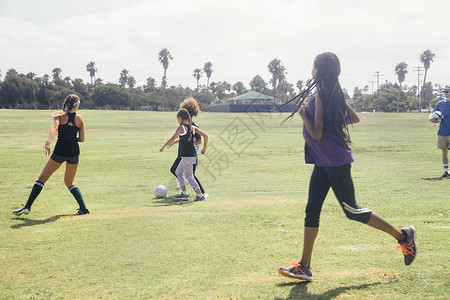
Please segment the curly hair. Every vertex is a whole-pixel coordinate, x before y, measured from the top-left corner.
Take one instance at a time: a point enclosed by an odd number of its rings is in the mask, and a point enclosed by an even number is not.
[[[191,117],[193,117],[197,116],[200,112],[200,108],[197,101],[194,98],[190,97],[189,97],[184,100],[184,101],[180,103],[180,109],[186,109],[189,113]]]

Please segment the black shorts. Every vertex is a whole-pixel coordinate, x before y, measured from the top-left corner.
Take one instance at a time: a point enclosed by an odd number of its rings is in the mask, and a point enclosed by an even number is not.
[[[79,162],[79,155],[71,157],[66,157],[58,155],[59,154],[52,153],[52,154],[50,158],[55,161],[55,162],[60,163],[66,162],[72,164],[78,164]]]

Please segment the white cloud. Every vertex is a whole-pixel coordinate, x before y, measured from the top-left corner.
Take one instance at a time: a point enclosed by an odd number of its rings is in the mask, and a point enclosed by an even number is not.
[[[174,58],[169,64],[168,77],[170,85],[196,86],[192,71],[210,60],[213,64],[212,81],[243,82],[246,86],[255,75],[260,75],[268,82],[270,75],[267,70],[268,63],[274,58],[280,59],[286,68],[288,81],[294,84],[297,80],[309,78],[313,58],[322,51],[334,51],[340,57],[342,66],[341,83],[351,92],[355,86],[362,87],[374,79],[373,73],[378,70],[384,75],[381,80],[397,81],[394,70],[396,64],[403,61],[409,64],[409,71],[405,83],[409,85],[417,84],[417,75],[411,67],[420,65],[419,56],[425,49],[431,49],[437,56],[429,71],[428,79],[435,83],[446,84],[450,82],[445,67],[450,64],[450,46],[445,40],[447,29],[445,17],[438,14],[449,10],[450,5],[447,0],[412,1],[393,1],[381,0],[374,3],[346,0],[293,1],[289,0],[213,1],[200,0],[132,1],[115,0],[47,1],[34,2],[3,0],[0,6],[0,27],[9,29],[0,31],[0,69],[4,74],[10,67],[24,73],[32,71],[40,76],[51,73],[52,68],[61,67],[64,76],[89,80],[85,67],[89,61],[94,61],[98,69],[98,77],[110,82],[117,82],[121,70],[125,68],[136,78],[138,85],[144,84],[147,77],[155,77],[160,84],[163,69],[158,60],[158,53],[163,48],[168,48]]]

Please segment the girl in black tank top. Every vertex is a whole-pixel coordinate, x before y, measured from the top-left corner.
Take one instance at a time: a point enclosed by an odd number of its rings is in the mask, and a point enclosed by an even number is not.
[[[13,211],[13,214],[18,215],[26,214],[30,213],[31,207],[34,201],[38,196],[46,182],[55,171],[60,167],[63,162],[66,162],[66,171],[64,177],[64,181],[67,187],[74,197],[79,205],[78,212],[74,215],[82,215],[91,213],[86,207],[83,198],[79,189],[74,183],[74,179],[78,165],[79,149],[78,142],[84,142],[84,122],[82,117],[76,113],[80,104],[80,100],[76,94],[70,94],[65,99],[63,103],[63,111],[56,112],[54,116],[54,121],[47,140],[44,147],[44,155],[50,155],[51,151],[51,143],[58,130],[58,139],[54,151],[48,161],[34,185],[27,201],[26,205],[19,209]],[[67,117],[67,123],[63,124],[59,123]]]
[[[179,137],[179,148],[181,159],[175,172],[182,190],[181,194],[173,197],[174,199],[189,200],[189,196],[186,189],[185,176],[197,195],[194,201],[199,201],[206,200],[205,196],[202,193],[197,181],[195,179],[193,173],[193,165],[197,157],[194,145],[194,137],[195,131],[204,138],[203,148],[201,152],[203,155],[206,151],[208,140],[208,135],[201,130],[193,126],[189,113],[186,109],[180,109],[177,114],[177,117],[179,125],[172,136],[160,149],[160,153],[168,146],[172,144]]]
[[[72,157],[76,156],[80,154],[77,136],[79,129],[75,124],[75,120],[76,112],[66,114],[68,117],[68,122],[62,125],[60,124],[58,128],[58,137],[57,142],[54,149],[54,153],[66,157]]]

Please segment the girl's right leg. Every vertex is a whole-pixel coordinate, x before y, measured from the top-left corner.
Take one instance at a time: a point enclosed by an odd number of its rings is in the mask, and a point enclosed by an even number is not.
[[[26,205],[20,209],[14,211],[13,213],[17,215],[28,214],[30,210],[33,203],[40,193],[43,188],[45,183],[50,177],[61,165],[61,164],[49,158],[40,175],[37,180],[33,186],[32,190],[28,198]]]
[[[46,182],[50,177],[61,165],[61,163],[59,163],[49,158],[49,159],[43,169],[31,192],[26,205],[24,206],[30,209],[34,201],[40,193]]]
[[[311,176],[309,189],[308,202],[306,208],[306,212],[304,234],[304,242],[301,261],[300,262],[303,267],[310,267],[313,249],[315,240],[318,234],[320,213],[321,213],[321,209],[330,187],[329,181],[323,168],[315,166]]]

